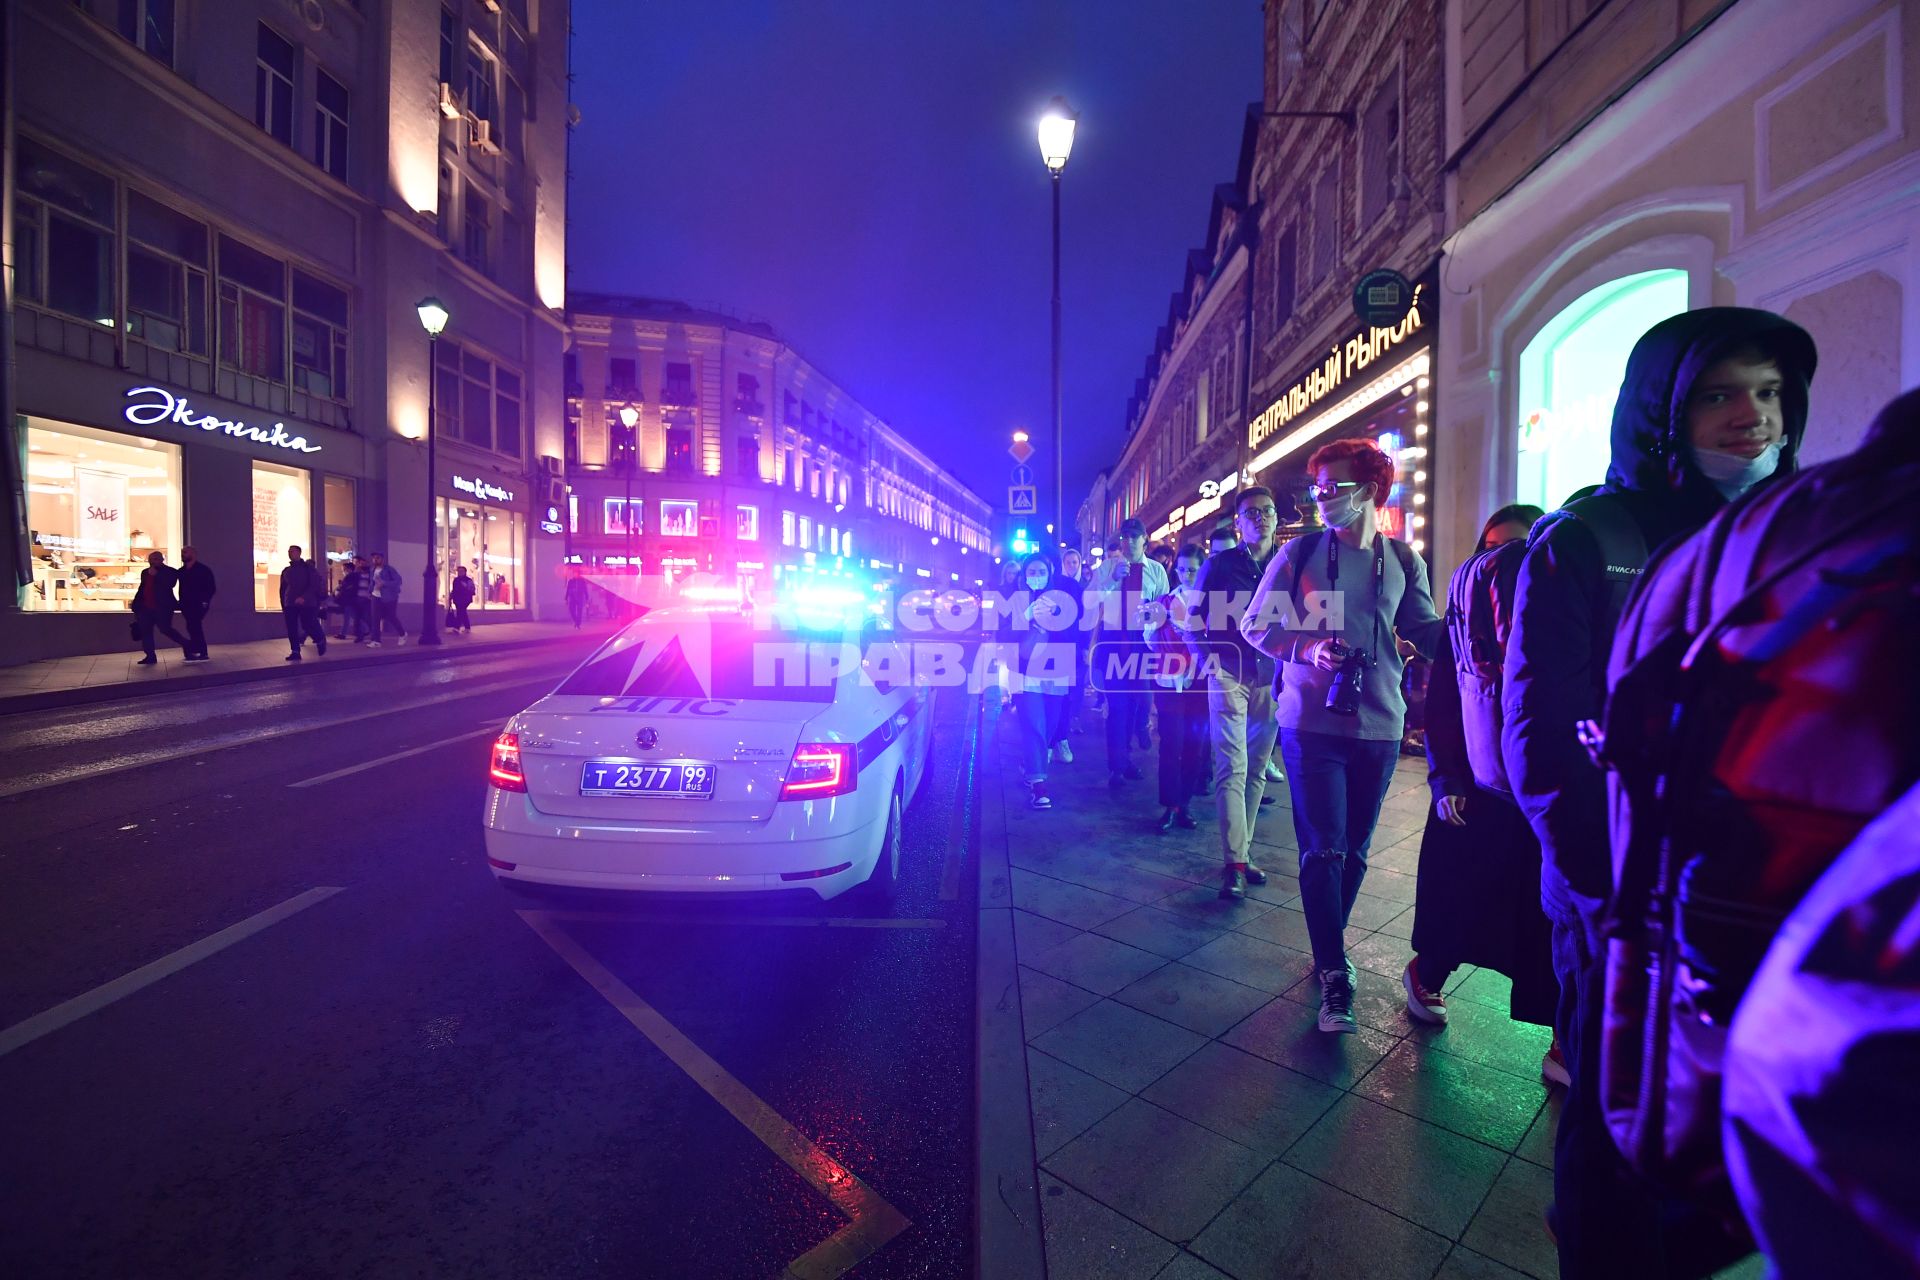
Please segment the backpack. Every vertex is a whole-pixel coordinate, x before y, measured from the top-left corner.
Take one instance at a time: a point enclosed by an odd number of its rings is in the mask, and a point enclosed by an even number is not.
[[[1447,617],[1466,748],[1476,784],[1485,789],[1510,796],[1512,787],[1503,752],[1504,714],[1502,706],[1505,655],[1516,612],[1518,577],[1526,553],[1556,520],[1573,519],[1585,526],[1600,548],[1606,594],[1595,632],[1610,635],[1648,561],[1647,540],[1620,497],[1602,493],[1577,500],[1538,520],[1527,539],[1478,552],[1456,570],[1448,589]],[[1604,661],[1595,674],[1604,681]]]
[[[1920,668],[1912,656],[1920,625],[1920,522],[1910,497],[1920,480],[1909,466],[1905,482],[1883,471],[1815,471],[1738,503],[1650,568],[1621,622],[1603,731],[1588,723],[1581,734],[1609,778],[1615,892],[1604,923],[1605,983],[1600,1075],[1603,1113],[1630,1166],[1663,1190],[1706,1204],[1737,1226],[1721,1138],[1721,1091],[1729,1024],[1767,947],[1794,906],[1857,833],[1920,777],[1920,740],[1912,714],[1920,704]]]

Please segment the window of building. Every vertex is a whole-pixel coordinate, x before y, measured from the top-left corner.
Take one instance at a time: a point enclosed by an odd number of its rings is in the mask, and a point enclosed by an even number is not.
[[[1210,400],[1213,384],[1211,371],[1203,368],[1198,375],[1194,399],[1194,421],[1193,437],[1195,442],[1204,441],[1210,428],[1212,406]]]
[[[698,532],[698,505],[696,501],[686,500],[663,500],[659,503],[660,511],[660,534],[669,537],[695,537]]]
[[[690,425],[682,423],[669,423],[665,429],[666,449],[665,465],[668,472],[689,473],[694,470],[694,432]]]
[[[441,604],[446,604],[452,583],[462,567],[476,583],[472,609],[501,610],[524,608],[524,563],[527,545],[525,517],[520,512],[461,500],[437,499],[438,558]]]
[[[136,191],[128,191],[127,202],[129,243],[127,249],[127,330],[132,336],[160,349],[202,356],[209,355],[208,286],[209,240],[207,227]]]
[[[1297,226],[1291,226],[1274,242],[1272,250],[1272,319],[1269,334],[1277,334],[1290,320],[1294,312],[1297,296],[1298,270],[1298,243]]]
[[[781,514],[781,539],[784,546],[793,547],[796,542],[796,514],[789,510],[783,510]]]
[[[584,389],[580,378],[578,357],[576,352],[570,351],[563,355],[563,394],[568,397],[582,397]]]
[[[293,274],[292,360],[294,386],[313,395],[343,400],[347,398],[348,300],[346,292],[295,267]]]
[[[444,337],[435,343],[437,417],[434,430],[444,439],[458,439],[468,444],[519,457],[523,448],[522,382],[520,375]]]
[[[257,125],[270,136],[288,146],[293,146],[294,115],[295,47],[262,22],[257,29],[256,86],[255,119]]]
[[[439,71],[440,82],[452,88],[458,88],[458,79],[456,70],[460,27],[457,15],[443,6],[440,17]]]
[[[799,546],[803,549],[811,549],[812,545],[813,526],[810,517],[803,515],[798,518],[799,532]]]
[[[630,400],[638,397],[638,383],[636,375],[636,361],[632,358],[615,357],[609,360],[609,380],[606,393],[610,397]]]
[[[288,563],[288,547],[301,546],[305,558],[313,559],[312,476],[308,471],[255,460],[252,465],[252,564],[256,610],[278,612],[281,608],[278,590],[279,575]]]
[[[492,367],[488,360],[470,351],[462,351],[462,397],[459,424],[460,438],[469,444],[482,448],[491,448],[493,443],[492,422]]]
[[[522,453],[522,404],[521,381],[518,375],[504,368],[495,366],[495,433],[494,448],[498,452],[519,458]]]
[[[348,129],[350,97],[346,86],[323,71],[317,71],[316,76],[315,97],[314,158],[318,166],[341,181],[347,181]]]
[[[1363,231],[1386,213],[1394,192],[1401,161],[1399,76],[1394,74],[1378,87],[1363,112],[1361,127],[1360,219]]]
[[[464,185],[462,207],[462,256],[466,262],[484,273],[491,270],[491,206],[485,195],[470,181]]]
[[[78,318],[107,325],[114,325],[113,231],[117,223],[114,183],[108,178],[22,135],[16,142],[16,297]]]
[[[850,557],[854,554],[851,535],[851,530],[843,532],[841,539],[842,555]]]
[[[437,237],[444,243],[451,244],[455,219],[453,169],[451,164],[443,158],[438,166],[437,191],[437,201],[435,217]]]
[[[763,416],[766,408],[760,401],[758,380],[755,376],[743,373],[736,376],[736,411],[749,416]]]
[[[328,591],[336,589],[345,572],[345,567],[357,552],[356,482],[350,478],[329,475],[323,478],[322,515]]]
[[[735,443],[735,468],[738,475],[749,478],[759,479],[760,463],[760,449],[757,434],[744,434],[737,437]]]
[[[1312,246],[1309,283],[1317,286],[1325,280],[1333,269],[1338,254],[1339,236],[1338,192],[1339,188],[1339,166],[1337,158],[1322,170],[1315,183],[1313,205]]]
[[[222,234],[218,239],[219,301],[219,356],[221,363],[242,373],[276,382],[286,382],[286,264]]]
[[[495,61],[492,55],[478,39],[469,38],[466,64],[466,87],[465,108],[468,115],[474,122],[486,122],[496,131],[498,126]]]
[[[21,596],[21,609],[33,612],[124,612],[133,598],[147,554],[158,549],[177,564],[182,530],[181,450],[176,446],[37,418],[28,418],[25,434],[26,519],[32,576]]]
[[[621,420],[618,410],[609,408],[606,413],[608,438],[610,442],[609,463],[617,468],[629,469],[637,465],[637,439],[638,421],[637,417],[633,427],[629,427]]]
[[[175,0],[119,0],[117,27],[123,37],[166,66],[173,66],[175,18]]]
[[[672,405],[690,405],[694,403],[692,369],[689,363],[669,362],[665,365],[662,392],[662,402]]]
[[[608,498],[603,500],[603,531],[608,534],[625,535],[630,527],[635,534],[644,532],[643,512],[644,502],[635,498],[629,505],[624,498]]]
[[[582,464],[581,439],[581,410],[577,403],[569,401],[564,409],[564,436],[563,443],[565,464],[570,469]]]
[[[752,505],[738,505],[736,509],[736,526],[735,535],[738,540],[747,541],[759,541],[758,508]]]

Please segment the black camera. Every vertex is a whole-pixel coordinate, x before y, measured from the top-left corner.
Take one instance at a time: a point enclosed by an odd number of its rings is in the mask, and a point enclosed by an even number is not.
[[[1357,716],[1368,671],[1376,667],[1376,660],[1367,648],[1348,649],[1343,643],[1336,642],[1342,665],[1335,671],[1325,705],[1328,711],[1345,716]]]

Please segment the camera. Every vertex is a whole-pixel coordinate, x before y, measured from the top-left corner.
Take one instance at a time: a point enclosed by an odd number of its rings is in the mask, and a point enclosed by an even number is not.
[[[1376,660],[1367,648],[1348,649],[1343,643],[1337,643],[1341,664],[1335,672],[1325,705],[1328,711],[1345,716],[1357,716],[1365,684],[1366,673],[1376,666]]]

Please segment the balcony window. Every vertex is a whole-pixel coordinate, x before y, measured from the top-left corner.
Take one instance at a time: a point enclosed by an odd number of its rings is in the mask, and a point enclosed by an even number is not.
[[[608,397],[629,400],[637,399],[639,395],[635,359],[617,357],[610,359],[607,392]]]
[[[666,432],[666,469],[671,472],[691,472],[694,468],[694,444],[692,427],[684,425],[668,425]]]
[[[662,402],[669,405],[688,406],[694,403],[692,370],[690,364],[669,362],[665,367],[662,395]]]

